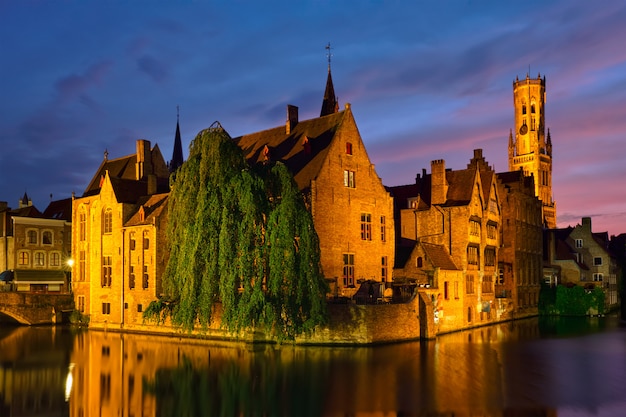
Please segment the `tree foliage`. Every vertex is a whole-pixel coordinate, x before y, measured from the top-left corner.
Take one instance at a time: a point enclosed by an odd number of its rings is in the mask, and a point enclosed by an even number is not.
[[[249,167],[241,150],[219,125],[198,133],[191,145],[189,158],[177,171],[169,198],[169,218],[167,232],[170,256],[163,278],[165,297],[149,305],[144,317],[159,321],[169,316],[174,324],[191,331],[198,324],[204,327],[212,324],[215,303],[222,303],[222,326],[233,332],[249,329],[261,329],[280,338],[291,338],[326,321],[325,297],[328,288],[321,271],[318,239],[311,216],[293,178],[285,166],[278,162]]]

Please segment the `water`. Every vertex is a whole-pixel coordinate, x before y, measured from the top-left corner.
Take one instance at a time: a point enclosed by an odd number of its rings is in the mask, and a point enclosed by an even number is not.
[[[442,336],[436,341],[406,343],[373,347],[305,347],[233,344],[145,335],[90,331],[77,332],[65,327],[0,327],[0,416],[257,416],[576,416],[626,416],[626,328],[621,328],[616,317],[549,320],[529,319]]]

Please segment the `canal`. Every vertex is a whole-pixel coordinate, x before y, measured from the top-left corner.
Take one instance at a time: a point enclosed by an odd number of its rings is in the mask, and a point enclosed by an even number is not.
[[[528,319],[441,336],[437,341],[404,343],[372,347],[304,347],[221,343],[158,336],[92,331],[77,331],[67,327],[0,327],[0,416],[11,416],[275,416],[626,416],[626,331],[616,317],[594,318]]]

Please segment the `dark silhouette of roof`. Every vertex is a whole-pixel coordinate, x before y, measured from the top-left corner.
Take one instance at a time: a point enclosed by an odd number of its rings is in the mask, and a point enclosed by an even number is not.
[[[179,121],[177,120],[173,151],[172,158],[169,164],[169,172],[171,173],[175,171],[182,165],[184,161],[183,156],[182,144],[179,125]]]
[[[43,215],[44,218],[65,220],[66,221],[71,222],[72,218],[72,199],[70,198],[59,200],[51,201],[46,209],[44,210]]]

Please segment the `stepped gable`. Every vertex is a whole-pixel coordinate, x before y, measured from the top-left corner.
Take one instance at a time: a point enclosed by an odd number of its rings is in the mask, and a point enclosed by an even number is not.
[[[342,111],[318,118],[296,122],[290,130],[282,126],[234,138],[235,143],[243,150],[245,157],[250,164],[262,163],[268,160],[281,162],[285,164],[292,174],[300,190],[303,191],[309,188],[312,180],[316,178],[327,156],[331,142],[343,122],[352,117],[351,110],[348,108]]]
[[[53,219],[59,219],[71,222],[72,218],[72,199],[70,198],[59,200],[51,201],[46,209],[44,210],[43,215],[44,218]]]
[[[163,211],[167,209],[167,204],[169,193],[164,193],[140,198],[138,202],[138,209],[125,224],[124,227],[152,224],[155,219],[159,218]]]
[[[426,255],[430,261],[434,268],[440,268],[443,270],[459,270],[450,256],[447,250],[443,245],[433,244],[434,243],[420,242],[421,245]]]

